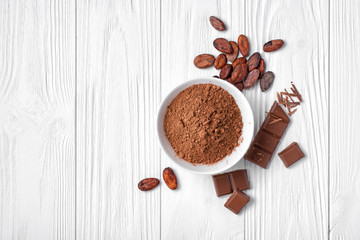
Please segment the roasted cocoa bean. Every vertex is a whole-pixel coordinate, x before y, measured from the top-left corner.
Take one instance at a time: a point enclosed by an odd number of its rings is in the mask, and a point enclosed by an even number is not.
[[[218,38],[214,40],[213,43],[214,46],[218,51],[229,54],[233,52],[233,50],[230,44],[226,39],[222,38]]]
[[[194,61],[194,65],[198,68],[207,68],[213,65],[215,60],[215,57],[213,55],[207,54],[201,54],[196,57],[195,57]]]
[[[163,179],[167,186],[172,190],[176,189],[177,187],[177,179],[175,174],[171,168],[170,167],[163,169]]]
[[[245,57],[247,57],[249,53],[249,43],[248,38],[244,35],[239,35],[238,40],[238,46],[241,54]]]
[[[266,52],[270,52],[275,51],[279,49],[284,45],[284,41],[280,39],[275,39],[277,40],[272,40],[264,44],[263,49]]]
[[[275,76],[273,72],[269,71],[265,73],[264,74],[260,80],[260,87],[262,92],[264,92],[270,88],[274,80]]]
[[[247,89],[248,89],[254,86],[259,77],[260,71],[257,69],[255,69],[250,72],[249,73],[244,82],[244,88]]]
[[[248,60],[247,62],[248,66],[248,68],[249,72],[255,69],[259,66],[260,61],[260,57],[261,58],[259,53],[257,52],[253,54],[252,54]]]
[[[147,191],[152,189],[156,187],[161,182],[156,178],[146,178],[142,180],[138,183],[138,188],[142,191]]]
[[[224,23],[218,18],[214,16],[211,16],[209,20],[210,20],[211,25],[217,30],[219,31],[223,31],[226,30],[226,27]]]
[[[226,64],[227,60],[227,58],[225,54],[220,54],[220,56],[219,54],[215,60],[214,65],[214,66],[216,69],[220,69]]]
[[[232,62],[237,59],[239,51],[239,49],[237,43],[233,41],[231,41],[229,42],[233,50],[234,51],[230,54],[226,54],[227,60],[231,62]]]
[[[221,79],[225,79],[224,80],[228,78],[231,74],[232,69],[232,65],[228,64],[226,64],[221,70],[219,75]]]

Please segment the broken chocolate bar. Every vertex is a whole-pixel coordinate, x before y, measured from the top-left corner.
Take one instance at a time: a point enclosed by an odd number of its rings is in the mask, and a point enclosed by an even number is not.
[[[288,125],[290,121],[289,117],[287,115],[278,103],[279,102],[275,101],[262,124],[244,157],[245,159],[254,163],[264,168],[267,167],[276,148]]]

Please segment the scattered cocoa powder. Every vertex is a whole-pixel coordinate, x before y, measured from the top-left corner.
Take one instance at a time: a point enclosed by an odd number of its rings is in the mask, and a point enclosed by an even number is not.
[[[242,133],[242,129],[243,125],[241,113],[233,97],[225,90],[218,86],[211,84],[200,84],[191,86],[180,93],[172,102],[169,106],[165,117],[164,126],[167,137],[174,150],[179,157],[193,164],[212,164],[217,162],[231,153],[239,144],[239,140]]]

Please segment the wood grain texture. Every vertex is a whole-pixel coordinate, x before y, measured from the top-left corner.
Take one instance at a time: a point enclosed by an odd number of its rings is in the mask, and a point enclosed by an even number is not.
[[[162,79],[161,92],[162,100],[175,87],[181,83],[197,77],[209,77],[219,73],[215,68],[203,69],[197,69],[193,64],[193,59],[200,53],[220,54],[213,46],[213,40],[218,37],[224,37],[236,41],[239,34],[244,31],[244,2],[238,1],[190,1],[173,1],[162,1],[161,38],[161,75]],[[173,165],[166,155],[162,153],[162,169],[169,166],[173,167],[178,176],[179,184],[179,189],[175,191],[167,189],[162,189],[161,202],[161,239],[244,239],[244,212],[236,215],[223,206],[229,195],[218,198],[215,193],[211,176],[203,176],[191,174]],[[225,23],[228,29],[224,32],[217,32],[210,24],[209,19],[212,15],[220,17]],[[243,162],[233,168],[239,168],[243,166]]]
[[[360,207],[359,203],[360,199],[360,164],[359,160],[360,152],[360,139],[359,141],[360,130],[358,126],[359,112],[357,104],[358,102],[358,94],[360,90],[360,84],[358,80],[358,67],[360,63],[360,48],[358,44],[360,40],[359,26],[360,5],[360,1],[331,1],[330,11],[330,119],[330,176],[329,180],[330,188],[330,239],[358,239],[360,235],[359,223],[360,215]]]
[[[245,239],[328,239],[328,233],[328,89],[328,55],[329,19],[328,15],[329,7],[327,1],[289,1],[272,0],[270,1],[246,1],[246,33],[249,37],[252,52],[259,51],[266,62],[266,69],[274,72],[275,80],[271,89],[263,94],[258,87],[244,92],[252,107],[257,128],[262,122],[268,110],[276,98],[276,92],[290,87],[292,80],[303,95],[304,101],[298,110],[291,118],[291,123],[279,144],[268,169],[264,170],[247,161],[245,166],[250,172],[251,189],[250,194],[254,202],[245,213]],[[297,141],[305,153],[306,157],[287,169],[276,154],[283,149],[293,141]],[[264,53],[261,48],[265,42],[276,38],[284,39],[285,45],[281,50],[271,53]]]
[[[157,108],[160,102],[160,1],[103,1],[99,2],[78,0],[77,12],[77,57],[78,61],[77,88],[77,218],[77,239],[160,239],[160,191],[165,185],[148,192],[142,192],[137,189],[137,185],[140,180],[147,177],[161,177],[160,161],[160,150],[157,142],[156,127]]]
[[[0,1],[0,138],[0,239],[74,239],[75,235],[75,118],[74,113],[75,101],[75,5],[73,1],[5,1]]]

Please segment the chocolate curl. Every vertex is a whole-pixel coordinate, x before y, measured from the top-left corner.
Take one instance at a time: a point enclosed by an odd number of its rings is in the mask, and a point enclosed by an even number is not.
[[[294,101],[291,96],[287,91],[288,90],[284,89],[285,91],[284,95],[285,95],[290,98],[293,103]]]
[[[282,119],[280,118],[273,120],[268,124],[270,125],[275,123],[278,122],[282,121]]]
[[[290,116],[297,111],[297,108],[295,109],[294,110],[289,112],[288,115]]]
[[[302,96],[301,95],[294,84],[292,83],[291,82],[292,88],[291,89],[297,96],[297,97],[300,101],[301,103],[302,101]]]

